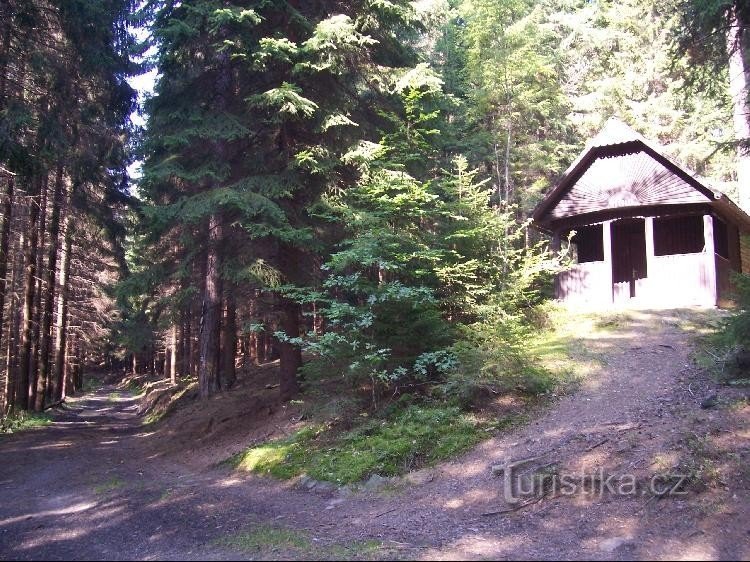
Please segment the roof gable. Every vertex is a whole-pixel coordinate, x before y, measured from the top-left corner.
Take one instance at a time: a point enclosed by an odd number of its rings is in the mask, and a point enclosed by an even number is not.
[[[710,189],[690,173],[664,155],[661,147],[649,141],[619,120],[612,118],[590,142],[568,169],[555,187],[535,209],[533,217],[537,224],[544,227],[557,220],[609,209],[653,205],[709,203],[724,196]]]
[[[665,204],[707,203],[710,199],[641,148],[610,156],[602,156],[595,158],[583,169],[578,178],[548,211],[550,218],[556,219],[613,208]]]

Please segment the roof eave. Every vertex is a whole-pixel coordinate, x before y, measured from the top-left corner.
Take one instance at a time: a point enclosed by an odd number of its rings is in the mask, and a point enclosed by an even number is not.
[[[750,216],[727,196],[722,193],[716,192],[716,198],[711,202],[711,206],[733,217],[739,230],[745,234],[750,234]]]

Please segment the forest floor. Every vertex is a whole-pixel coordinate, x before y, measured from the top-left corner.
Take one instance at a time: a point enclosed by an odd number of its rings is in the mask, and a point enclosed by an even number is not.
[[[578,335],[579,345],[598,364],[575,393],[558,399],[526,424],[496,435],[460,457],[372,491],[328,488],[308,490],[298,481],[280,481],[235,471],[220,462],[231,448],[215,431],[224,420],[211,417],[208,426],[164,429],[144,424],[137,400],[130,394],[107,385],[72,402],[55,413],[52,425],[0,437],[0,559],[229,559],[244,558],[351,559],[750,559],[750,411],[746,389],[720,386],[692,360],[697,332],[714,311],[641,311],[614,318],[608,331]],[[504,475],[493,474],[492,467],[531,458],[517,473],[576,477],[584,474],[591,486],[570,495],[548,485],[520,503],[504,501]],[[266,411],[265,430],[250,420],[245,424],[260,440],[292,414],[280,406]],[[661,495],[666,483],[676,483],[675,473],[687,475],[678,495]],[[638,491],[617,487],[632,476]],[[244,420],[227,415],[235,432]],[[615,475],[609,490],[600,481]],[[657,495],[648,486],[656,475]]]

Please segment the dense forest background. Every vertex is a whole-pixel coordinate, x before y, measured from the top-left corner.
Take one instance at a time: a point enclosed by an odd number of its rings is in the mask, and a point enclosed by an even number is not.
[[[605,121],[615,115],[664,146],[667,153],[734,197],[748,167],[744,149],[750,134],[747,93],[750,12],[741,0],[447,0],[263,1],[5,0],[0,6],[0,351],[0,394],[3,410],[42,410],[82,388],[83,369],[153,374],[179,382],[197,381],[202,398],[232,387],[242,366],[279,360],[279,396],[286,401],[319,372],[336,372],[366,387],[376,405],[381,395],[429,383],[520,384],[497,374],[526,373],[524,385],[542,385],[524,354],[524,339],[533,327],[532,307],[548,296],[550,277],[566,259],[551,252],[526,221],[535,205]],[[128,79],[153,67],[159,71],[154,93],[141,108]],[[125,171],[135,161],[142,161],[142,176],[135,181]],[[149,118],[142,130],[129,120],[135,110]],[[136,41],[136,31],[146,29],[148,38]]]

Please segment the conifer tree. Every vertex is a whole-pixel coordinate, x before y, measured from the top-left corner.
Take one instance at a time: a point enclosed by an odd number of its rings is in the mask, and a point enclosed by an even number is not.
[[[49,387],[53,337],[63,341],[67,335],[54,330],[53,313],[55,300],[70,292],[70,287],[55,284],[61,247],[60,216],[65,186],[73,186],[72,201],[80,220],[101,225],[109,235],[91,251],[118,254],[120,230],[118,215],[128,200],[124,192],[127,135],[126,120],[132,108],[133,91],[124,80],[132,68],[129,57],[133,42],[126,28],[132,6],[129,0],[109,0],[105,2],[62,2],[50,0],[11,0],[3,3],[0,36],[0,164],[13,182],[6,185],[4,246],[2,272],[10,272],[23,298],[12,302],[6,315],[12,329],[5,331],[8,359],[5,370],[9,388],[13,389],[9,407],[44,409]],[[24,257],[21,262],[9,264],[7,249],[12,243]]]
[[[159,43],[158,62],[162,75],[148,106],[149,128],[143,149],[147,156],[141,191],[149,206],[144,211],[147,244],[158,254],[161,240],[179,241],[179,250],[162,263],[166,278],[156,282],[166,299],[169,293],[179,301],[183,299],[166,285],[195,293],[198,288],[183,276],[197,260],[205,271],[200,286],[200,312],[189,321],[200,326],[200,391],[205,397],[218,390],[224,376],[219,372],[222,286],[229,277],[245,286],[268,290],[268,274],[287,283],[315,284],[316,274],[309,265],[317,245],[309,209],[326,190],[346,187],[355,171],[341,157],[379,122],[377,107],[389,98],[389,68],[410,63],[414,59],[400,39],[414,24],[409,2],[306,3],[280,0],[258,4],[208,1],[151,3],[149,7],[155,15],[153,32]],[[277,343],[280,353],[280,393],[285,399],[296,393],[301,351],[283,338]],[[300,307],[279,293],[275,298],[281,331],[292,338],[300,333]],[[228,257],[221,250],[231,237],[242,253]]]
[[[739,186],[739,203],[746,211],[750,210],[750,7],[747,2],[739,0],[718,1],[712,0],[676,0],[675,10],[678,16],[676,24],[672,29],[672,54],[675,67],[686,57],[690,63],[685,74],[689,85],[698,86],[692,90],[707,90],[720,99],[728,96],[727,105],[731,107],[737,163],[737,182]]]

